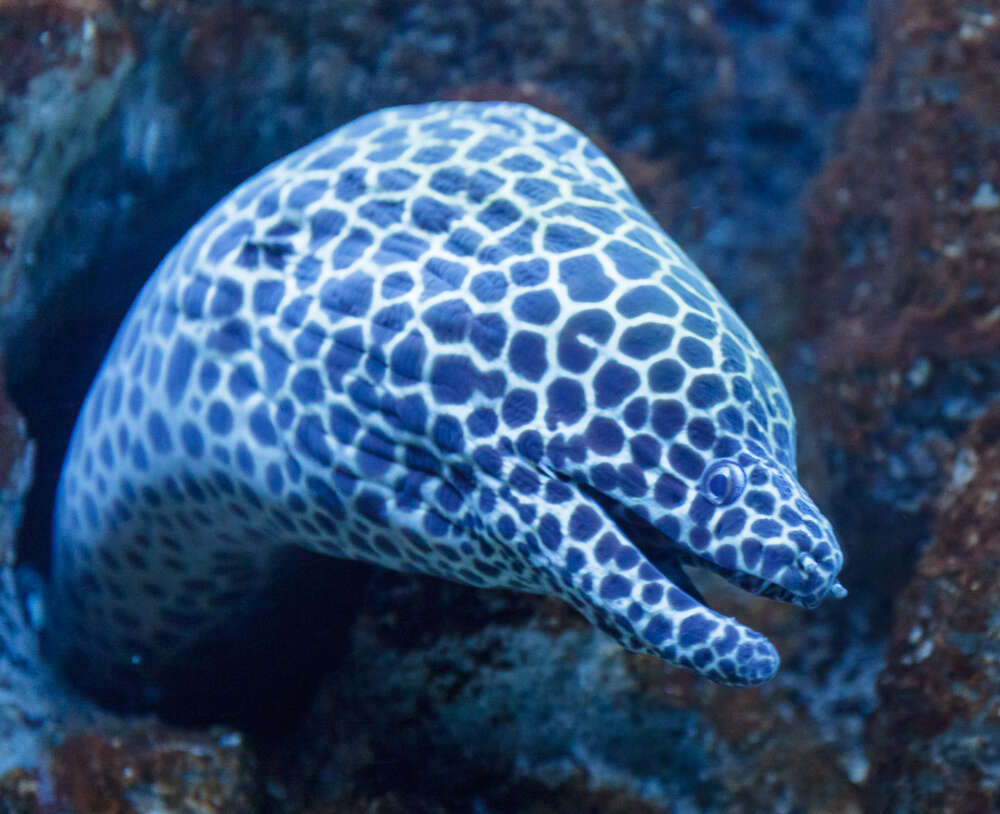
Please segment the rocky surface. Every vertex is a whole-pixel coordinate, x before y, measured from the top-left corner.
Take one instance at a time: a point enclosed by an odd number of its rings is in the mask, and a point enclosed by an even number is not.
[[[872,765],[867,791],[871,811],[986,811],[997,806],[1000,693],[996,663],[1000,599],[995,587],[998,565],[997,450],[1000,385],[1000,196],[1000,78],[997,73],[1000,12],[993,4],[899,2],[870,80],[848,129],[843,154],[828,164],[816,187],[811,210],[815,231],[805,255],[803,284],[818,293],[802,317],[815,349],[813,420],[824,429],[818,444],[829,466],[833,520],[849,544],[847,582],[872,614],[871,635],[889,635],[888,662],[879,679],[879,706],[866,733]]]
[[[14,569],[16,557],[15,536],[20,522],[24,497],[31,484],[35,444],[28,438],[26,423],[5,392],[4,376],[0,368],[0,776],[11,770],[37,764],[50,715],[45,683],[39,680],[41,668],[36,637],[26,617],[17,588]]]
[[[860,788],[852,779],[851,756],[819,722],[837,711],[811,708],[798,674],[750,691],[718,687],[645,657],[626,653],[558,601],[499,591],[485,592],[431,580],[414,580],[383,572],[378,575],[356,626],[348,659],[329,677],[292,745],[275,753],[269,768],[276,780],[269,788],[295,812],[304,800],[327,800],[336,812],[367,802],[403,800],[410,811],[568,812],[759,811],[861,812]],[[712,604],[768,631],[786,656],[805,646],[806,612],[715,591]]]
[[[16,557],[15,547],[16,535],[21,523],[24,498],[32,483],[35,451],[35,444],[29,437],[26,421],[6,392],[6,384],[2,361],[0,356],[0,565],[10,567],[15,563]]]
[[[1000,586],[996,577],[1000,567],[1000,427],[1000,404],[993,406],[956,441],[959,450],[947,488],[935,503],[933,541],[919,560],[913,579],[897,599],[887,667],[880,679],[881,706],[869,729],[873,767],[871,795],[873,809],[898,812],[919,811],[955,812],[996,810],[1000,797]]]
[[[144,812],[246,812],[260,810],[259,779],[254,773],[257,764],[238,733],[223,730],[187,731],[144,720],[124,722],[97,713],[87,727],[70,713],[40,766],[12,769],[0,776],[0,811],[12,814],[48,814],[59,811],[74,814],[140,814]]]
[[[42,261],[51,255],[51,235],[45,232],[63,204],[67,178],[97,151],[99,127],[120,98],[123,81],[133,66],[133,48],[120,20],[103,0],[76,0],[72,2],[13,0],[0,6],[0,53],[4,54],[0,74],[0,120],[3,124],[0,139],[0,339],[8,339],[16,327],[35,311],[39,299],[77,270],[82,258],[72,253],[57,263]]]

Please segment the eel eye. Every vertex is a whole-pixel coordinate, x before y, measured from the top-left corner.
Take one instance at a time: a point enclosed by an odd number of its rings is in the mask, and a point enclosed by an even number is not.
[[[724,506],[735,502],[742,494],[746,485],[746,475],[742,467],[733,460],[722,460],[715,462],[708,467],[702,478],[699,489],[706,498],[715,505]]]

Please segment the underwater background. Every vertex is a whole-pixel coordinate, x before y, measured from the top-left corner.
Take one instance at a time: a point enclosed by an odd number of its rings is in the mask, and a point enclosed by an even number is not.
[[[996,811],[1000,772],[1000,233],[1000,3],[780,0],[499,0],[476,2],[159,2],[155,0],[2,0],[0,10],[0,321],[6,389],[0,400],[0,812],[690,812]],[[369,110],[436,99],[523,100],[571,122],[609,154],[650,212],[716,284],[765,347],[786,383],[798,418],[800,480],[832,522],[845,551],[847,599],[808,611],[709,584],[712,605],[764,632],[783,654],[778,677],[757,689],[729,689],[621,648],[556,599],[470,587],[363,566],[316,567],[315,584],[303,587],[280,641],[259,642],[259,672],[232,679],[259,689],[222,706],[168,711],[161,720],[97,709],[47,672],[31,626],[47,569],[52,495],[75,415],[128,305],[162,256],[215,201],[265,164]],[[211,670],[225,694],[231,681],[220,664]]]

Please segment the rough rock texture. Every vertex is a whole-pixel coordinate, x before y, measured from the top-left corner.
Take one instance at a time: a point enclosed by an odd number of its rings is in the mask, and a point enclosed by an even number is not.
[[[34,451],[34,444],[27,436],[26,423],[6,394],[3,374],[0,368],[0,777],[13,768],[34,765],[37,760],[49,710],[43,687],[38,680],[40,665],[36,638],[25,617],[19,597],[14,573],[15,553],[15,536],[21,517],[23,499],[31,483]]]
[[[415,581],[382,571],[376,579],[356,627],[349,658],[328,680],[294,745],[270,763],[271,789],[290,811],[299,811],[303,800],[326,800],[338,812],[359,801],[403,799],[412,811],[566,812],[767,811],[861,812],[859,788],[851,779],[851,757],[818,722],[832,711],[811,708],[800,676],[747,691],[718,687],[646,657],[625,653],[560,602],[501,591],[484,592],[428,579]],[[751,601],[717,591],[712,604],[768,631],[784,654],[803,646],[804,614],[793,608]]]
[[[796,197],[828,151],[838,113],[851,105],[866,66],[867,28],[863,0],[643,1],[504,0],[490,3],[384,0],[213,2],[7,0],[0,3],[0,113],[7,145],[0,174],[0,260],[7,307],[1,336],[11,338],[12,387],[39,441],[38,483],[27,509],[21,557],[44,564],[54,480],[75,413],[120,318],[141,282],[187,227],[232,186],[274,158],[368,109],[441,97],[527,99],[571,120],[606,146],[658,219],[716,281],[775,356],[783,349],[800,302],[792,283],[804,227]],[[380,572],[368,592],[346,661],[329,678],[304,724],[260,753],[216,730],[188,732],[96,714],[77,699],[51,698],[46,730],[66,737],[47,763],[30,758],[0,779],[0,808],[139,811],[468,812],[859,811],[867,762],[861,736],[873,706],[879,639],[871,634],[865,592],[852,584],[850,606],[808,613],[707,586],[713,605],[767,632],[782,652],[784,668],[777,681],[754,691],[725,690],[618,649],[559,603]],[[841,538],[857,550],[871,538],[843,512]],[[824,442],[834,453],[834,488],[843,485],[842,443],[832,427]],[[812,313],[808,329],[818,342],[835,328]],[[817,455],[803,477],[811,491],[825,470]],[[807,440],[828,419],[799,415]],[[809,376],[809,354],[792,354],[795,375]]]
[[[816,355],[799,354],[799,372],[815,382],[805,422],[823,430],[813,441],[828,464],[832,519],[848,547],[846,579],[855,607],[867,607],[869,636],[890,635],[887,665],[879,680],[879,706],[868,730],[869,808],[879,811],[987,811],[997,807],[998,704],[997,633],[1000,622],[997,492],[998,400],[1000,396],[1000,161],[1000,10],[992,3],[901,1],[883,22],[884,44],[845,137],[845,150],[825,168],[811,201],[812,238],[806,249],[801,287],[816,293],[806,301],[801,322]]]
[[[813,343],[816,415],[802,420],[820,422],[844,507],[843,536],[860,542],[864,537],[850,531],[868,529],[867,538],[881,538],[879,546],[860,546],[855,553],[858,574],[886,575],[880,564],[910,562],[929,531],[927,507],[949,473],[940,463],[955,453],[954,440],[997,394],[1000,384],[1000,362],[995,353],[1000,337],[1000,237],[1000,176],[998,122],[1000,118],[1000,76],[993,69],[1000,54],[998,16],[971,11],[979,4],[903,2],[887,27],[886,45],[846,136],[846,150],[827,166],[811,199],[812,237],[805,254],[800,286],[816,294],[803,300],[802,331]],[[906,570],[895,568],[896,575],[905,580]]]
[[[257,793],[254,766],[239,735],[222,731],[189,732],[163,727],[151,722],[142,723],[112,732],[86,732],[69,737],[56,748],[49,771],[55,799],[72,812],[107,812],[115,814],[138,814],[142,812],[230,812],[255,810]]]
[[[21,521],[24,497],[32,483],[35,448],[35,444],[28,436],[27,424],[7,394],[2,357],[0,357],[0,566],[12,566],[15,561],[15,538]]]
[[[898,598],[887,667],[880,679],[882,706],[871,723],[869,734],[874,762],[871,788],[872,804],[877,810],[955,812],[996,810],[1000,800],[1000,584],[996,577],[1000,569],[1000,448],[1000,405],[994,405],[960,438],[951,483],[935,505],[934,539],[919,561],[914,578]]]
[[[60,264],[40,264],[40,253],[46,255],[45,230],[62,203],[68,176],[94,154],[100,125],[118,99],[123,80],[134,63],[131,44],[118,19],[104,0],[75,0],[66,3],[53,0],[11,0],[0,5],[0,53],[4,54],[0,77],[0,211],[0,339],[5,339],[33,311],[38,299],[76,270],[82,258],[69,256]]]
[[[0,776],[0,813],[51,814],[58,811],[73,814],[138,814],[170,812],[246,812],[257,810],[260,797],[255,770],[256,764],[239,734],[226,730],[186,731],[143,720],[125,723],[97,714],[88,728],[70,714],[44,763],[32,769],[14,769]]]

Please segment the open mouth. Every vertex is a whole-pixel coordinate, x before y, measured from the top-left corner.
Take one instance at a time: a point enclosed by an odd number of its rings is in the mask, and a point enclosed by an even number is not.
[[[737,569],[725,567],[681,545],[633,510],[586,484],[579,484],[580,490],[598,502],[618,526],[621,531],[654,567],[676,586],[705,607],[710,607],[685,569],[696,568],[712,572],[743,591],[770,599],[810,607],[815,606],[824,596],[811,593],[805,596],[795,593],[776,583]]]

